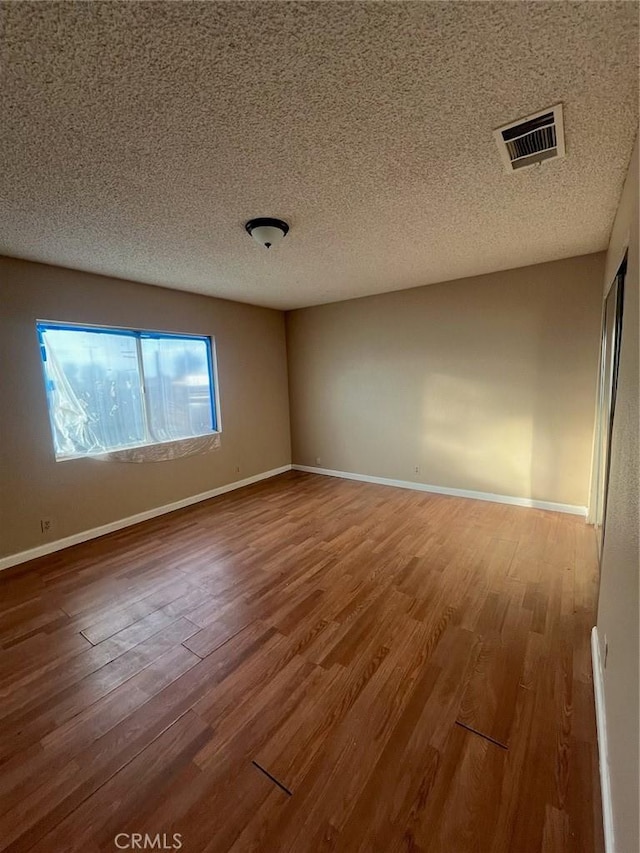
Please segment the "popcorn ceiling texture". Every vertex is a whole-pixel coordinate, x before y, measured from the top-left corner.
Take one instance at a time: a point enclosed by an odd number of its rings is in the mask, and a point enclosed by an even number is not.
[[[416,286],[598,251],[606,247],[637,127],[637,3],[615,2],[167,3],[10,3],[2,3],[0,107],[0,253],[94,272],[280,308],[291,308]],[[562,100],[565,107],[567,158],[513,175],[504,172],[492,135],[493,128]],[[249,239],[242,226],[249,217],[266,215],[287,219],[292,232],[270,253]]]

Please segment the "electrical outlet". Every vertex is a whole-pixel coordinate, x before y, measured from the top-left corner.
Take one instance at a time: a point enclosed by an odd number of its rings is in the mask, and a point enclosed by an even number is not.
[[[41,532],[43,535],[47,535],[51,533],[53,528],[53,523],[51,518],[43,518],[40,520],[41,528]]]
[[[419,466],[415,466],[414,471],[415,474],[420,474],[420,468]]]
[[[316,457],[316,464],[319,465],[321,464],[321,457]]]
[[[240,469],[241,470],[239,465],[237,466],[236,467],[236,473],[240,473]]]

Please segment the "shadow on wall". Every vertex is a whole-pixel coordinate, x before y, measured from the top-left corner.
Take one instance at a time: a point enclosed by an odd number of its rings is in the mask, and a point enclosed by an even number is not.
[[[331,452],[336,468],[379,476],[418,481],[433,485],[579,505],[585,504],[591,439],[591,403],[577,403],[571,399],[570,380],[562,369],[545,363],[549,357],[543,334],[524,335],[519,354],[508,360],[487,352],[456,366],[457,374],[412,349],[391,353],[364,347],[340,362],[332,383],[314,382],[320,398],[314,400],[324,435],[332,435]],[[319,424],[308,423],[305,428],[311,433]]]
[[[294,459],[301,464],[438,486],[582,506],[587,504],[597,369],[602,255],[566,260],[496,275],[294,312],[288,322]]]
[[[424,377],[422,458],[429,460],[424,471],[425,480],[435,485],[443,485],[479,491],[518,496],[532,495],[532,458],[534,441],[533,404],[530,393],[525,389],[502,388],[482,381],[479,377],[468,378],[439,374]]]
[[[336,353],[336,373],[332,383],[318,382],[316,386],[322,388],[322,417],[332,436],[332,450],[339,469],[384,477],[408,479],[416,461],[420,461],[413,446],[415,425],[420,423],[420,398],[412,392],[414,382],[403,381],[412,374],[421,358],[411,349],[399,350],[392,347],[385,348],[385,341],[379,336],[373,342],[369,339],[358,342],[360,346],[348,347],[344,354]]]
[[[589,317],[588,303],[576,305],[575,296],[560,288],[556,291],[547,291],[538,318],[535,339],[535,390],[532,418],[534,426],[531,453],[531,496],[544,500],[555,500],[550,495],[566,495],[555,499],[577,505],[588,505],[599,351],[600,323],[600,295],[595,309]],[[593,322],[589,331],[589,319]]]
[[[594,354],[592,371],[585,369],[583,354],[574,352],[575,342],[570,334],[562,335],[556,308],[550,304],[547,311],[538,318],[537,328],[529,329],[518,351],[511,354],[511,358],[478,357],[477,361],[458,368],[459,375],[441,372],[423,377],[422,454],[428,465],[424,471],[425,481],[433,484],[578,505],[586,504],[593,428],[593,395],[596,359]]]

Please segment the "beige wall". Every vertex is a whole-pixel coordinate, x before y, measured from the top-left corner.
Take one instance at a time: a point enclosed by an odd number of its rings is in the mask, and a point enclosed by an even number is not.
[[[55,528],[50,539],[58,539],[290,463],[290,449],[285,332],[282,312],[0,257],[0,513],[0,557],[47,543],[40,531],[40,517],[51,516]],[[36,319],[43,319],[213,335],[216,340],[223,434],[221,450],[172,461],[138,464],[83,459],[56,463],[54,459],[35,325]]]
[[[293,455],[294,463],[436,485],[583,506],[587,505],[592,441],[604,254],[597,254],[404,291],[294,311],[287,315],[287,331]]]
[[[603,661],[605,637],[608,644],[608,654],[604,677],[604,685],[616,853],[636,853],[640,848],[638,817],[640,763],[639,758],[639,634],[640,624],[639,591],[640,566],[639,543],[640,508],[639,497],[639,456],[638,441],[640,425],[639,384],[639,286],[638,143],[637,141],[612,233],[605,274],[605,292],[609,287],[628,245],[628,266],[626,279],[620,368],[612,437],[610,478],[597,625]]]

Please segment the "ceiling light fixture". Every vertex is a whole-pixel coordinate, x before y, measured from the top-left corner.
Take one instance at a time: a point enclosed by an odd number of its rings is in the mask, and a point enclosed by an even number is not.
[[[252,219],[246,223],[245,228],[249,234],[258,243],[268,249],[280,242],[285,237],[289,230],[289,226],[285,221],[267,217]]]

